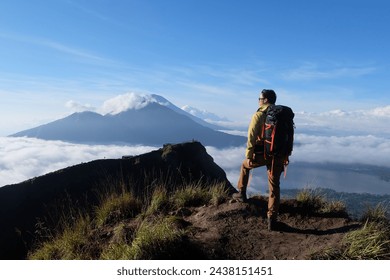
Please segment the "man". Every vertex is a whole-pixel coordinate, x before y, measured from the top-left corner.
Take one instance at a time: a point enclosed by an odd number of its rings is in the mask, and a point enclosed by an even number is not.
[[[234,194],[233,198],[239,201],[246,202],[248,198],[246,194],[250,170],[262,166],[267,166],[268,177],[269,197],[267,214],[268,220],[268,230],[275,230],[280,201],[280,176],[284,168],[284,158],[280,157],[275,157],[272,159],[266,159],[264,156],[264,140],[262,137],[262,129],[265,122],[267,108],[276,102],[276,94],[273,90],[265,89],[260,93],[259,104],[259,108],[252,118],[248,131],[248,135],[246,153],[246,157],[242,163],[237,187],[239,192]]]

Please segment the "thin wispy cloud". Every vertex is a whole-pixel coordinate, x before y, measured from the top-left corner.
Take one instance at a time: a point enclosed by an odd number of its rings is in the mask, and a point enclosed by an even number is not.
[[[104,21],[111,22],[112,20],[107,16],[99,12],[98,12],[90,7],[86,8],[88,7],[84,6],[79,3],[74,1],[68,0],[67,3],[71,5],[84,13],[85,13],[99,19]]]
[[[182,110],[187,112],[194,116],[207,121],[227,121],[227,119],[219,116],[213,113],[206,110],[199,109],[188,105],[186,105],[181,108]]]
[[[211,85],[211,84],[191,82],[188,82],[184,83],[183,81],[182,85],[195,91],[200,92],[198,93],[204,95],[229,96],[234,95],[234,92],[223,87]]]
[[[100,56],[98,56],[87,51],[72,47],[66,45],[61,43],[46,39],[35,39],[34,41],[30,41],[30,42],[50,48],[57,51],[77,57],[85,59],[96,62],[113,63],[107,59]]]
[[[271,84],[269,80],[263,75],[257,71],[245,70],[238,70],[237,72],[233,72],[231,76],[232,80],[233,81],[238,84],[246,85],[247,86],[251,86],[260,84],[264,84],[269,85]]]
[[[349,67],[345,66],[337,67],[327,67],[327,68],[316,65],[318,64],[313,64],[309,63],[311,64],[306,64],[295,69],[288,70],[281,75],[286,80],[326,80],[346,78],[354,78],[366,75],[371,74],[376,71],[376,67]]]
[[[63,43],[46,38],[38,37],[24,34],[6,33],[0,33],[0,37],[1,37],[7,40],[17,41],[19,42],[37,46],[45,47],[45,48],[76,57],[80,59],[87,60],[94,63],[102,63],[113,64],[113,61],[103,57],[95,54],[89,51],[67,45]]]
[[[128,29],[132,29],[133,27],[126,25],[119,21],[115,19],[115,18],[104,13],[104,11],[99,11],[95,9],[90,6],[83,5],[78,1],[79,2],[73,1],[67,1],[68,4],[80,11],[85,15],[103,22],[106,24],[108,24]]]
[[[193,72],[194,76],[198,75],[202,75],[214,78],[218,82],[228,83],[229,85],[244,86],[252,86],[261,83],[265,84],[269,84],[269,81],[265,77],[264,73],[265,71],[256,67],[252,65],[245,68],[233,68],[227,65],[219,65],[211,64],[209,65],[202,65],[192,66],[189,70]]]
[[[66,102],[65,107],[69,109],[73,112],[93,111],[96,111],[96,109],[95,107],[90,105],[91,104],[81,104],[73,100],[70,100]]]
[[[266,71],[262,67],[260,68],[256,65],[248,65],[240,67],[232,67],[229,65],[215,64],[209,63],[211,64],[201,64],[193,65],[186,67],[176,67],[178,66],[165,67],[165,71],[178,74],[180,76],[192,80],[206,80],[213,83],[218,84],[223,84],[227,85],[231,87],[248,86],[252,86],[260,84],[268,84],[270,83],[265,74]]]

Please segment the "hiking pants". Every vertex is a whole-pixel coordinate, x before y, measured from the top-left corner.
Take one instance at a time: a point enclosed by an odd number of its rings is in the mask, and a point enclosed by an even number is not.
[[[238,182],[237,187],[240,191],[246,188],[248,184],[250,172],[251,169],[263,166],[267,166],[268,181],[269,195],[268,206],[267,217],[274,219],[278,218],[277,217],[280,203],[280,176],[283,171],[284,167],[282,158],[274,158],[273,163],[271,158],[271,160],[266,160],[260,156],[255,159],[252,163],[251,168],[247,164],[247,159],[244,160],[241,166],[240,175]]]

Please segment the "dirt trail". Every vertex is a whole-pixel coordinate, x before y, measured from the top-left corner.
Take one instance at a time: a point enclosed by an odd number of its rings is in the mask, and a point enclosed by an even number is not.
[[[229,202],[220,205],[194,208],[192,214],[185,218],[195,229],[195,233],[191,238],[200,245],[209,258],[216,259],[291,259],[308,259],[314,253],[327,248],[336,248],[341,246],[341,241],[344,235],[351,230],[357,228],[361,225],[344,217],[330,217],[306,216],[296,212],[297,207],[289,207],[289,201],[282,201],[278,225],[279,231],[267,231],[266,204],[266,199],[253,200],[248,203]]]

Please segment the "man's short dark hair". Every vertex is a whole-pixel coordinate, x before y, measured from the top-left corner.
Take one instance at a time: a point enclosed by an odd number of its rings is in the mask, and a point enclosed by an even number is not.
[[[276,103],[276,99],[277,97],[275,91],[271,89],[263,89],[262,92],[261,91],[263,97],[267,99],[270,104],[274,104]]]

